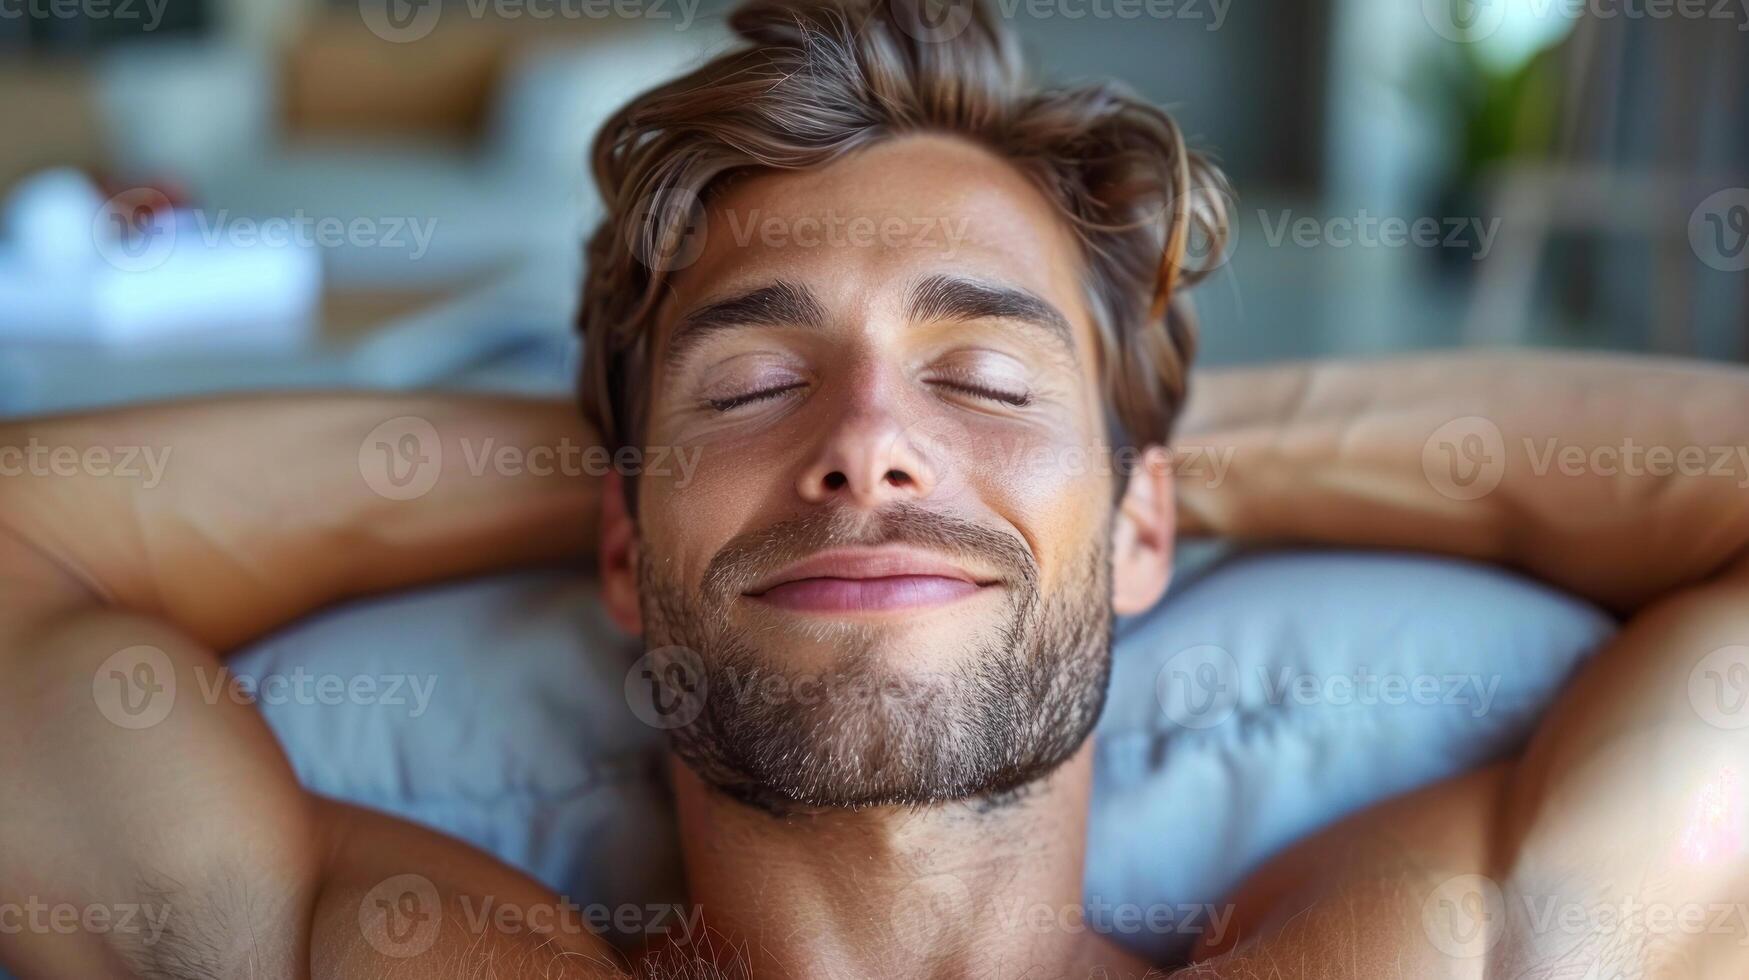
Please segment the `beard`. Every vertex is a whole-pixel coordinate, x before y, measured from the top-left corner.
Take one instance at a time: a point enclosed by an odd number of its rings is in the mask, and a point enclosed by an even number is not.
[[[1109,678],[1112,625],[1109,534],[1097,534],[1052,595],[1042,595],[1033,556],[1012,536],[904,504],[871,515],[842,510],[824,511],[735,538],[712,559],[697,591],[667,577],[667,565],[640,548],[640,591],[647,650],[697,678],[702,705],[692,722],[669,730],[670,747],[708,786],[743,802],[777,813],[801,809],[933,804],[957,800],[1002,798],[1049,774],[1079,749],[1099,719]],[[978,561],[1000,572],[1008,595],[999,620],[952,641],[962,649],[942,652],[943,670],[899,669],[883,652],[892,639],[874,626],[829,622],[798,627],[827,645],[831,657],[818,671],[801,672],[784,663],[783,650],[761,648],[761,639],[783,634],[734,626],[730,605],[761,578],[827,547],[905,544]]]

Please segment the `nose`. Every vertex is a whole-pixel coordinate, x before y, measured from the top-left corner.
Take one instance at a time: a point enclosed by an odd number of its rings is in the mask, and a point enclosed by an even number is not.
[[[919,424],[906,425],[886,404],[875,397],[855,398],[832,424],[798,478],[797,495],[810,504],[835,503],[873,510],[896,502],[926,499],[936,488],[940,464],[938,447],[922,436]]]

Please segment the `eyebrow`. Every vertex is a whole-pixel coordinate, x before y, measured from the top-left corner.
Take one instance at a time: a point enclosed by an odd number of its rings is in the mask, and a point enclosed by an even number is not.
[[[1031,292],[1015,286],[948,275],[933,275],[916,283],[909,292],[908,317],[913,322],[1001,319],[1041,328],[1060,342],[1071,356],[1075,355],[1074,335],[1067,318],[1052,304]]]
[[[677,361],[685,352],[715,332],[738,326],[797,326],[818,329],[827,321],[826,311],[813,292],[804,286],[780,280],[770,284],[712,302],[688,312],[678,321],[669,338],[667,356],[668,361]]]
[[[1058,308],[1030,291],[1015,286],[939,273],[915,282],[907,292],[906,311],[911,322],[968,321],[986,319],[1006,320],[1039,328],[1060,342],[1072,359],[1077,358],[1072,327]],[[821,328],[829,318],[824,306],[808,287],[780,279],[769,284],[705,304],[684,314],[670,333],[665,360],[671,364],[679,362],[686,352],[716,332],[737,327],[788,327]]]

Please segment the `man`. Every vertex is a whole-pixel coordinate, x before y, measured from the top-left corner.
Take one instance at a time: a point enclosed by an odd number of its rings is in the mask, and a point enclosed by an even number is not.
[[[1235,895],[1235,926],[1174,977],[1742,976],[1749,966],[1741,927],[1656,925],[1643,913],[1601,929],[1559,929],[1526,910],[1729,909],[1749,876],[1746,727],[1690,690],[1749,640],[1749,510],[1737,480],[1497,462],[1520,447],[1729,447],[1744,443],[1749,383],[1740,372],[1615,360],[1474,358],[1233,373],[1204,378],[1181,442],[1236,450],[1221,487],[1174,486],[1165,441],[1181,403],[1191,335],[1176,293],[1193,237],[1219,242],[1218,180],[1158,113],[1107,90],[1042,95],[1021,86],[1009,42],[983,8],[954,34],[909,8],[758,3],[734,17],[749,46],[642,98],[608,125],[596,159],[610,218],[592,243],[582,322],[590,345],[584,406],[604,445],[698,451],[690,481],[656,469],[606,483],[466,471],[463,439],[538,448],[585,437],[566,406],[491,398],[337,396],[224,399],[22,423],[0,431],[0,445],[173,447],[173,462],[151,489],[98,473],[0,481],[0,773],[0,901],[167,909],[160,934],[92,927],[0,930],[0,960],[20,976],[283,977],[1136,977],[1168,974],[1085,930],[1016,922],[1006,909],[1078,909],[1091,772],[1088,736],[1103,700],[1113,614],[1144,611],[1165,590],[1177,531],[1427,549],[1511,563],[1631,616],[1621,636],[1582,673],[1522,756],[1364,813],[1279,858]],[[467,908],[555,906],[560,897],[459,841],[304,793],[257,715],[229,699],[182,698],[152,725],[122,725],[104,707],[113,683],[200,685],[225,651],[331,602],[425,581],[568,557],[597,549],[608,607],[645,641],[665,705],[695,701],[673,735],[673,774],[690,896],[706,927],[669,946],[618,952],[586,932],[482,927]],[[431,427],[445,463],[416,500],[372,490],[371,432],[406,418]],[[795,233],[870,218],[873,238],[834,245]],[[381,939],[424,930],[414,949]]]

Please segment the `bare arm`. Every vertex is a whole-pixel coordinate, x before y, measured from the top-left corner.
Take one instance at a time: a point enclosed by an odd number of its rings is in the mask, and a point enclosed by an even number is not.
[[[559,401],[449,396],[298,395],[202,400],[0,425],[0,508],[0,531],[9,531],[93,601],[166,620],[201,643],[224,651],[326,604],[371,592],[514,565],[579,558],[592,546],[598,485],[581,453],[594,443],[573,407]]]
[[[479,398],[237,398],[36,421],[0,428],[6,476],[0,478],[0,779],[0,901],[33,917],[0,932],[0,960],[21,976],[274,977],[467,974],[485,961],[525,964],[537,975],[604,975],[599,944],[587,935],[551,945],[522,936],[450,934],[438,938],[426,959],[400,959],[361,941],[360,911],[382,878],[420,873],[447,898],[460,884],[524,902],[551,900],[539,886],[457,842],[383,818],[360,817],[305,795],[260,715],[244,703],[208,694],[224,681],[217,654],[327,602],[429,579],[575,555],[589,545],[596,481],[564,475],[534,476],[501,462],[475,466],[491,446],[531,448],[585,437],[559,404]],[[367,457],[379,436],[411,458],[434,455],[431,444],[402,443],[386,419],[425,419],[442,440],[442,466],[422,496],[401,500],[413,483],[384,482]],[[563,951],[570,974],[548,962]]]
[[[1247,539],[1415,548],[1505,563],[1625,612],[1742,561],[1749,546],[1749,376],[1743,370],[1640,358],[1530,354],[1484,354],[1311,364],[1210,373],[1197,379],[1179,448],[1231,463],[1221,478],[1203,458],[1191,456],[1178,481],[1184,529]]]
[[[1253,877],[1233,900],[1242,911],[1201,963],[1173,980],[1252,980],[1283,975],[1316,980],[1527,977],[1680,977],[1686,980],[1734,980],[1749,974],[1749,641],[1749,576],[1735,572],[1652,604],[1580,672],[1520,757],[1392,800],[1301,843]]]
[[[1275,369],[1214,376],[1192,418],[1189,444],[1236,450],[1225,487],[1180,477],[1189,526],[1258,538],[1425,548],[1510,563],[1632,613],[1622,631],[1573,681],[1520,758],[1396,800],[1300,846],[1247,884],[1240,905],[1266,910],[1186,977],[1317,976],[1624,976],[1741,977],[1749,967],[1749,835],[1749,571],[1743,559],[1748,530],[1749,375],[1735,370],[1623,359],[1466,357]],[[1505,463],[1489,472],[1448,468],[1477,449]],[[1465,444],[1477,417],[1498,429],[1491,445]]]

